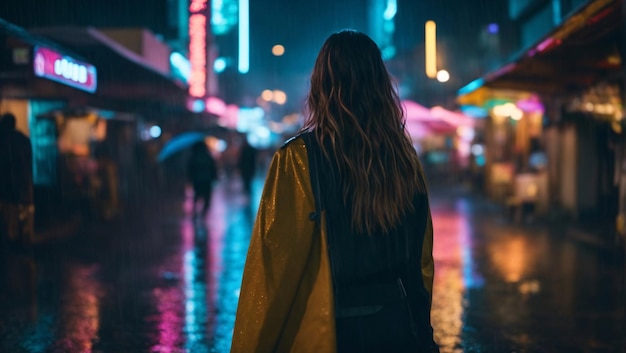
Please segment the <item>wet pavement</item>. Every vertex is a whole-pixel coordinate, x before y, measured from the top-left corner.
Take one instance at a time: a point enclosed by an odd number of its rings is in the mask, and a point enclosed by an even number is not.
[[[0,352],[228,352],[241,278],[250,234],[262,185],[262,179],[256,179],[252,201],[242,194],[240,182],[233,179],[220,182],[215,191],[211,210],[206,217],[192,217],[190,197],[153,195],[126,212],[123,218],[111,223],[91,226],[69,240],[39,246],[32,251],[12,251],[7,260],[11,269],[0,293]],[[514,225],[504,220],[501,210],[478,198],[435,188],[431,194],[435,241],[436,271],[432,319],[436,337],[444,352],[626,352],[626,271],[617,253],[592,247],[566,237],[562,228],[537,225]]]

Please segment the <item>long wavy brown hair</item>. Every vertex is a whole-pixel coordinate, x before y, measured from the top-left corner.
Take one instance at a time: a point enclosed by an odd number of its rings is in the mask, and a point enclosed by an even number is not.
[[[387,233],[396,226],[407,212],[413,210],[413,200],[416,192],[426,193],[426,185],[419,160],[405,129],[404,113],[397,93],[382,58],[380,50],[373,40],[363,33],[352,30],[344,30],[333,34],[326,40],[316,60],[311,78],[310,89],[306,102],[307,116],[302,131],[313,131],[327,159],[336,161],[345,203],[352,206],[352,225],[357,232],[371,234],[378,232]]]

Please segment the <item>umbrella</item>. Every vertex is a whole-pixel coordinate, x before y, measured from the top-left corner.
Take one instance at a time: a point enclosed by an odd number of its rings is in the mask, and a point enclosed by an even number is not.
[[[177,153],[190,147],[197,142],[202,141],[207,137],[207,134],[199,132],[186,132],[181,134],[174,137],[165,144],[159,153],[157,160],[161,162],[173,155]]]

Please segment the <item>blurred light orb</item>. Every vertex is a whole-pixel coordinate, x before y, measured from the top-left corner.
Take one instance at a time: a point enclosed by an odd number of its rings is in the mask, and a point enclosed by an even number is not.
[[[264,126],[259,126],[255,128],[254,132],[259,138],[263,139],[267,139],[270,137],[271,133],[270,129],[268,127]]]
[[[517,109],[513,111],[510,116],[511,119],[518,121],[522,119],[524,114],[522,110]]]
[[[274,102],[280,105],[284,105],[285,104],[287,100],[287,96],[285,92],[280,90],[274,90],[273,93],[273,98]]]
[[[149,133],[151,137],[155,139],[161,136],[162,132],[162,130],[158,125],[154,125],[149,129]]]
[[[272,135],[270,129],[266,126],[258,126],[251,130],[246,136],[248,143],[252,146],[256,148],[269,148],[272,144]]]
[[[208,97],[205,102],[206,107],[206,111],[213,114],[218,116],[222,116],[226,111],[226,104],[224,101],[217,97]]]
[[[272,101],[274,98],[274,94],[271,90],[267,89],[263,91],[262,92],[261,96],[263,100],[268,101]]]
[[[280,56],[284,55],[285,51],[285,49],[283,45],[277,44],[272,47],[272,54],[275,56]]]
[[[214,70],[216,73],[220,73],[224,71],[226,69],[227,65],[226,59],[225,59],[221,57],[219,58],[217,58],[214,62]]]
[[[512,119],[517,121],[522,119],[524,114],[523,111],[518,108],[515,104],[511,103],[506,103],[506,104],[495,106],[493,109],[493,113],[496,117],[501,118],[505,118],[509,117]]]
[[[499,25],[495,23],[492,23],[488,25],[487,29],[489,33],[493,34],[497,34],[499,31]]]
[[[483,154],[484,152],[484,148],[482,145],[478,144],[475,144],[471,146],[471,151],[474,156],[478,156]]]
[[[185,56],[180,53],[176,52],[172,52],[170,55],[170,62],[173,67],[180,72],[184,79],[187,81],[191,70],[191,65],[189,60]]]
[[[387,6],[383,14],[383,16],[384,20],[389,21],[390,21],[396,16],[397,12],[397,0],[387,0]]]
[[[473,140],[475,136],[475,132],[474,128],[467,126],[459,126],[456,131],[458,136],[464,141],[471,141]]]
[[[201,99],[195,99],[190,102],[190,106],[189,107],[192,112],[198,113],[204,111],[205,107],[205,102]]]
[[[437,72],[437,76],[436,77],[438,81],[443,83],[449,81],[450,77],[450,75],[448,71],[444,70],[441,70]]]
[[[216,144],[216,150],[221,153],[225,151],[227,147],[227,142],[223,140],[219,139]]]

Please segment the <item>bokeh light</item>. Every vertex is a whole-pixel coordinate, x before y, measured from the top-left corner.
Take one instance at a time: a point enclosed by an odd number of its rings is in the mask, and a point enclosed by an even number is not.
[[[273,93],[273,98],[274,102],[280,105],[284,105],[285,104],[287,100],[287,96],[285,92],[280,90],[274,90]]]
[[[261,95],[262,99],[266,101],[271,101],[274,97],[274,93],[270,90],[264,90]]]
[[[444,82],[448,82],[450,78],[450,75],[448,71],[444,70],[439,70],[437,73],[436,77],[438,81],[444,83]]]
[[[285,49],[283,45],[277,44],[272,47],[272,54],[276,56],[280,56],[284,55],[285,51]]]

